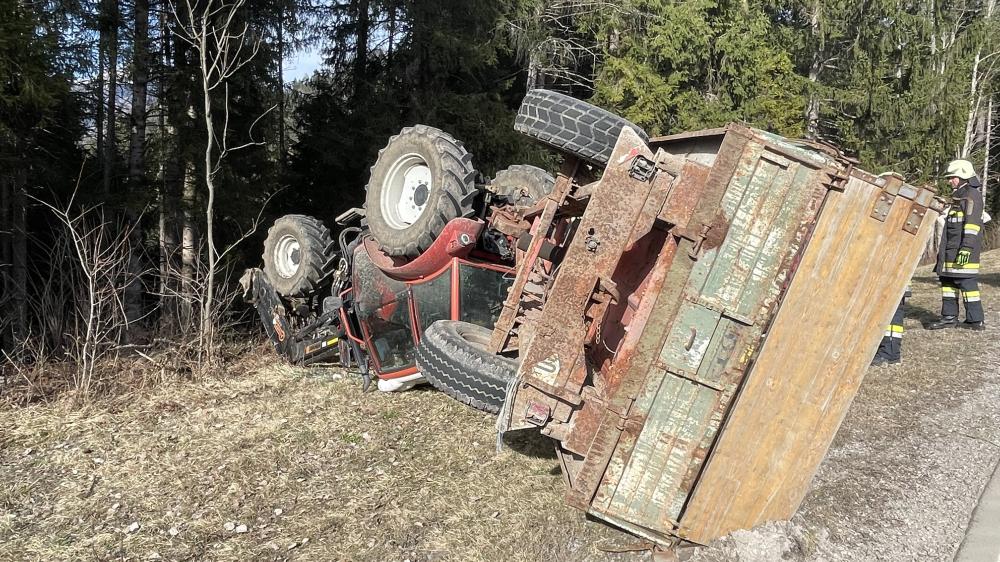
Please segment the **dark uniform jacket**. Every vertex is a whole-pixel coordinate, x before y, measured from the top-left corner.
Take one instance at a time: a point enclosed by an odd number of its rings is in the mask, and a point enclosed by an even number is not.
[[[934,271],[941,276],[963,278],[978,276],[981,248],[982,220],[984,201],[980,181],[976,176],[961,185],[953,192],[951,205],[948,209],[945,218],[945,225],[940,243],[937,264]],[[967,248],[972,252],[969,261],[965,266],[958,266],[955,261],[960,248]]]

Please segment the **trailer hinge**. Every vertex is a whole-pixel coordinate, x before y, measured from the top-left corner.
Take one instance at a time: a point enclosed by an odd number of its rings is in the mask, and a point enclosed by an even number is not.
[[[824,185],[828,190],[840,191],[844,191],[845,187],[853,169],[849,164],[845,169],[828,172],[828,178]]]

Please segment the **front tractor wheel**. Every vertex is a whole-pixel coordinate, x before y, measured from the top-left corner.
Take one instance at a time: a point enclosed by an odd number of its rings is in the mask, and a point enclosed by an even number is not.
[[[371,233],[386,253],[395,256],[415,257],[431,245],[448,221],[473,214],[473,201],[476,195],[475,174],[470,155],[461,143],[445,132],[425,125],[403,128],[399,134],[391,138],[372,168],[366,195],[366,215]]]
[[[553,176],[541,168],[528,165],[513,165],[503,170],[499,171],[490,183],[491,188],[497,196],[505,198],[512,204],[519,206],[532,206],[543,198],[551,193],[554,187],[555,180]]]
[[[333,241],[327,228],[318,220],[312,217],[301,215],[287,215],[278,219],[269,230],[264,245],[264,273],[267,280],[280,295],[287,297],[299,297],[311,295],[317,291],[329,277],[336,263]]]

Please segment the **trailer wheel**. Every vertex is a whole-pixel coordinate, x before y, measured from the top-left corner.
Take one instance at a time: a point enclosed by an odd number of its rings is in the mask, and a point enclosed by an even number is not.
[[[515,130],[558,150],[603,167],[608,161],[623,127],[631,127],[639,136],[648,141],[648,135],[638,126],[608,111],[561,93],[542,89],[535,89],[528,92],[523,101],[515,120]]]
[[[462,321],[440,320],[431,324],[425,331],[417,349],[416,364],[421,373],[433,386],[461,402],[483,411],[496,414],[502,406],[506,395],[506,387],[516,375],[518,364],[516,360],[492,354],[486,350],[491,334],[489,329]]]
[[[513,165],[498,172],[490,184],[497,195],[507,197],[514,205],[523,206],[530,206],[552,192],[555,181],[554,177],[543,169],[528,165]]]
[[[336,265],[336,258],[333,241],[327,228],[318,220],[312,217],[301,215],[286,215],[276,220],[274,224],[269,230],[264,245],[263,262],[266,279],[280,295],[288,297],[306,296],[315,293],[329,277]]]
[[[370,230],[384,251],[393,256],[415,257],[428,248],[449,220],[473,214],[473,201],[477,193],[472,158],[461,143],[445,132],[425,125],[406,128],[391,138],[372,168],[366,196],[366,214]]]

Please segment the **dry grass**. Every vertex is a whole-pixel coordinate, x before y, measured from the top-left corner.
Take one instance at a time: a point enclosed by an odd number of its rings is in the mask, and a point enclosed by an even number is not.
[[[608,554],[599,547],[637,542],[563,505],[564,482],[547,441],[531,434],[512,436],[511,447],[496,455],[492,417],[474,411],[436,391],[420,390],[399,394],[361,393],[357,376],[334,369],[293,369],[256,354],[229,366],[230,375],[161,385],[75,407],[69,397],[28,405],[8,403],[0,414],[0,560],[502,560],[648,560],[649,554]],[[963,348],[996,355],[995,327],[968,344],[969,332],[954,330],[941,333],[921,331],[920,322],[934,316],[940,303],[936,280],[924,267],[915,280],[902,365],[871,372],[797,520],[813,536],[829,536],[819,554],[837,560],[840,546],[863,557],[868,551],[850,549],[901,527],[884,515],[912,487],[942,471],[915,457],[885,459],[886,451],[909,451],[912,436],[943,433],[942,426],[928,425],[926,416],[961,404],[983,379],[982,355],[955,361]],[[986,274],[982,288],[992,326],[1000,325],[995,303],[1000,302],[1000,275]],[[707,560],[734,560],[742,558],[726,546],[703,550]],[[884,497],[839,484],[844,478],[889,490]],[[1000,252],[985,258],[987,271],[1000,271]],[[907,514],[931,535],[940,536],[939,529]],[[931,503],[927,517],[939,517],[941,503]],[[765,542],[748,535],[759,551]],[[817,556],[815,549],[800,554],[807,559]],[[923,539],[904,536],[908,546]]]
[[[511,448],[496,456],[492,419],[430,390],[399,394],[361,393],[358,379],[334,369],[301,370],[268,363],[249,367],[244,376],[160,387],[143,396],[133,394],[75,409],[68,400],[7,410],[0,421],[0,546],[0,560],[168,559],[173,560],[335,560],[603,559],[608,557],[594,545],[605,538],[612,544],[635,542],[562,505],[563,482],[550,448],[541,438],[514,437]],[[227,529],[227,523],[248,526],[245,534]],[[141,527],[128,533],[132,522]]]

